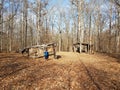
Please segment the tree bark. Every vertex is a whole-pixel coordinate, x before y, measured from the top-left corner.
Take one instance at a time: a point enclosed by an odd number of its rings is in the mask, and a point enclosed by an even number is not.
[[[0,52],[4,51],[3,50],[3,33],[2,35],[3,31],[3,6],[4,0],[2,0],[0,3],[0,24],[1,22],[0,27]]]

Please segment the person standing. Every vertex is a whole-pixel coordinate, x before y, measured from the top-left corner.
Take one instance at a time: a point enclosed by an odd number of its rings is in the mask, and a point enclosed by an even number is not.
[[[47,49],[47,47],[44,53],[45,60],[47,60],[49,57],[49,53]]]

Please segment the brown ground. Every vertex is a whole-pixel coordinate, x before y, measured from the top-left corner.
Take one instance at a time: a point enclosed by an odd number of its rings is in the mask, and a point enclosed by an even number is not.
[[[61,52],[57,54],[61,56],[61,58],[57,59],[53,59],[52,57],[47,61],[46,61],[42,58],[37,59],[33,59],[25,57],[19,54],[0,54],[0,90],[120,90],[120,63],[114,58],[109,57],[109,56],[98,54],[91,55],[87,54],[81,54],[70,52]]]

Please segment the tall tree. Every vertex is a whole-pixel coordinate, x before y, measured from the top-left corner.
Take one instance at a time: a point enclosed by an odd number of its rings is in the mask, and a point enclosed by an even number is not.
[[[0,3],[0,52],[2,52],[3,48],[3,6],[4,0],[1,0]]]
[[[23,21],[24,19],[24,24],[25,36],[25,47],[27,47],[27,39],[28,27],[28,22],[27,24],[28,20],[27,21],[28,17],[28,0],[24,0],[24,12],[23,13],[24,17]]]
[[[84,0],[78,1],[80,0],[74,0],[70,1],[73,2],[71,3],[77,7],[78,19],[78,27],[79,35],[80,49],[80,54],[82,51],[82,45],[84,34],[84,14],[83,16],[84,8]]]

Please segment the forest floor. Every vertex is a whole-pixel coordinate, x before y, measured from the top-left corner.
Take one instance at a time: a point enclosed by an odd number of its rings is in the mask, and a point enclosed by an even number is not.
[[[53,59],[52,55],[46,62],[44,58],[40,58],[34,59],[23,56],[20,54],[10,53],[12,54],[1,53],[0,56],[0,90],[120,90],[120,62],[118,62],[118,59],[113,58],[103,54],[93,54],[91,55],[83,53],[82,54],[70,52],[60,52],[56,54],[61,56],[61,58],[57,59]]]

